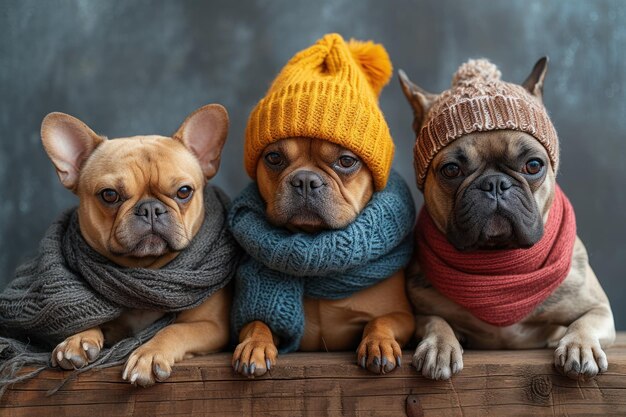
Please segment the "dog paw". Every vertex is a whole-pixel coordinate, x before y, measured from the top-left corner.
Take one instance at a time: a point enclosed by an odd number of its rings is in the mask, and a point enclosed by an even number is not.
[[[361,342],[357,350],[357,365],[374,373],[381,374],[388,373],[401,366],[402,356],[401,348],[394,338],[368,335]]]
[[[52,353],[51,358],[52,366],[57,366],[68,370],[81,368],[95,360],[98,356],[102,347],[102,340],[80,334],[76,334],[66,339],[55,347]]]
[[[171,368],[175,361],[173,358],[161,351],[153,348],[147,344],[138,348],[131,354],[126,363],[122,376],[124,380],[129,382],[134,385],[145,387],[151,386],[157,382],[161,382],[167,379],[171,373]]]
[[[276,346],[272,342],[258,341],[251,338],[243,341],[235,349],[232,360],[232,366],[235,371],[244,376],[252,378],[264,375],[267,372],[275,365],[278,353]]]
[[[570,334],[561,339],[554,353],[554,361],[556,369],[562,374],[570,378],[586,380],[594,377],[600,373],[604,373],[608,368],[608,363],[606,355],[597,339],[587,337],[575,334]]]
[[[427,378],[437,380],[446,380],[458,373],[463,369],[463,357],[462,359],[463,350],[457,339],[449,340],[435,337],[422,340],[416,349],[412,362],[418,372]]]

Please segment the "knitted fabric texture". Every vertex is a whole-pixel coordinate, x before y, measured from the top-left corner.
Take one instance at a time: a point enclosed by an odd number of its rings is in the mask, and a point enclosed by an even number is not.
[[[456,139],[470,133],[505,129],[521,131],[533,136],[544,146],[550,158],[554,171],[558,170],[559,154],[558,136],[542,102],[521,86],[500,80],[501,73],[494,64],[484,59],[470,60],[459,68],[453,77],[452,88],[441,93],[427,113],[423,122],[414,147],[414,164],[418,188],[423,189],[429,167],[437,153]]]
[[[414,224],[415,212],[413,200],[406,184],[397,173],[392,172],[386,188],[374,194],[370,202],[353,222],[344,229],[325,231],[316,234],[294,233],[282,228],[277,228],[268,222],[265,215],[265,206],[255,183],[250,184],[234,202],[229,214],[229,224],[236,239],[249,255],[238,268],[231,320],[235,337],[244,325],[255,320],[262,320],[280,339],[280,352],[297,351],[304,331],[303,297],[330,299],[341,299],[384,280],[406,266],[411,256],[412,248],[411,230]]]
[[[378,104],[378,96],[391,77],[392,65],[383,46],[372,42],[344,41],[339,34],[328,34],[311,46],[295,55],[280,72],[264,98],[259,102],[250,115],[245,134],[244,157],[246,170],[252,179],[256,179],[256,168],[259,157],[266,146],[281,139],[296,137],[318,138],[332,142],[350,150],[361,158],[373,174],[377,191],[384,188],[390,171],[394,152],[394,147],[388,127]]]
[[[176,313],[198,306],[208,297],[226,285],[234,275],[240,251],[227,226],[226,217],[229,202],[224,193],[216,187],[208,186],[204,189],[205,217],[201,227],[186,249],[168,264],[160,269],[128,268],[120,267],[98,253],[87,244],[80,233],[77,210],[73,209],[66,212],[50,227],[40,245],[38,256],[17,269],[15,278],[0,295],[0,387],[16,381],[16,373],[24,364],[36,364],[41,366],[40,370],[50,365],[51,349],[67,337],[115,319],[126,309],[142,309]],[[123,340],[113,347],[104,349],[95,363],[90,364],[88,368],[110,366],[124,359],[128,353],[171,321],[171,316],[159,321],[134,338]]]
[[[499,250],[461,252],[455,249],[447,240],[444,234],[439,230],[426,210],[421,209],[416,226],[416,235],[418,259],[427,280],[442,294],[468,310],[475,316],[490,324],[498,326],[507,326],[518,322],[526,317],[560,285],[569,273],[576,236],[576,224],[573,208],[561,189],[557,186],[554,200],[544,230],[544,236],[529,249]]]

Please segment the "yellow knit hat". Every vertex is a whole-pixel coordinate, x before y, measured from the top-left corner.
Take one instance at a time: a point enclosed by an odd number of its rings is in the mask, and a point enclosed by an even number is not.
[[[388,126],[378,105],[378,96],[391,77],[392,67],[388,54],[382,45],[371,42],[346,41],[338,34],[328,34],[308,48],[296,54],[282,70],[272,84],[266,95],[253,110],[248,121],[244,151],[245,167],[251,178],[255,179],[258,159],[266,146],[281,139],[293,137],[305,137],[323,139],[337,144],[348,149],[361,158],[373,174],[376,190],[385,188],[393,159],[394,147]]]

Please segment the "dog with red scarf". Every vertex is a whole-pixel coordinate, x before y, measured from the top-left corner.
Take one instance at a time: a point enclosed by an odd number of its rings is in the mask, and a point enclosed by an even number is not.
[[[604,350],[615,338],[614,322],[608,299],[589,264],[585,247],[577,236],[574,210],[555,179],[559,163],[558,137],[543,104],[542,93],[548,60],[542,57],[522,85],[502,82],[498,68],[487,60],[471,60],[461,66],[454,75],[451,88],[438,95],[428,93],[415,85],[400,71],[401,86],[414,112],[413,127],[417,135],[414,151],[417,183],[426,200],[416,226],[416,254],[407,274],[408,291],[416,312],[416,335],[419,342],[413,358],[413,365],[428,379],[447,379],[463,369],[462,347],[482,349],[518,349],[554,347],[554,363],[558,371],[574,379],[589,379],[607,370],[608,362]]]

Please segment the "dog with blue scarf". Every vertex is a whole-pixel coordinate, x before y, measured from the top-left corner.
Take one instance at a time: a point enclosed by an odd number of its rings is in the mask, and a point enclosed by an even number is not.
[[[394,148],[388,127],[378,106],[378,95],[391,76],[392,68],[387,54],[382,46],[371,42],[345,41],[338,34],[330,34],[294,56],[274,81],[268,93],[253,110],[246,129],[245,164],[247,172],[254,181],[233,201],[228,220],[232,233],[247,255],[237,270],[232,315],[233,338],[238,342],[231,362],[235,371],[247,377],[261,376],[275,367],[278,352],[357,350],[357,365],[376,373],[388,373],[401,365],[402,346],[410,340],[414,332],[414,318],[405,291],[404,269],[411,257],[415,208],[409,189],[399,175],[391,170]]]

